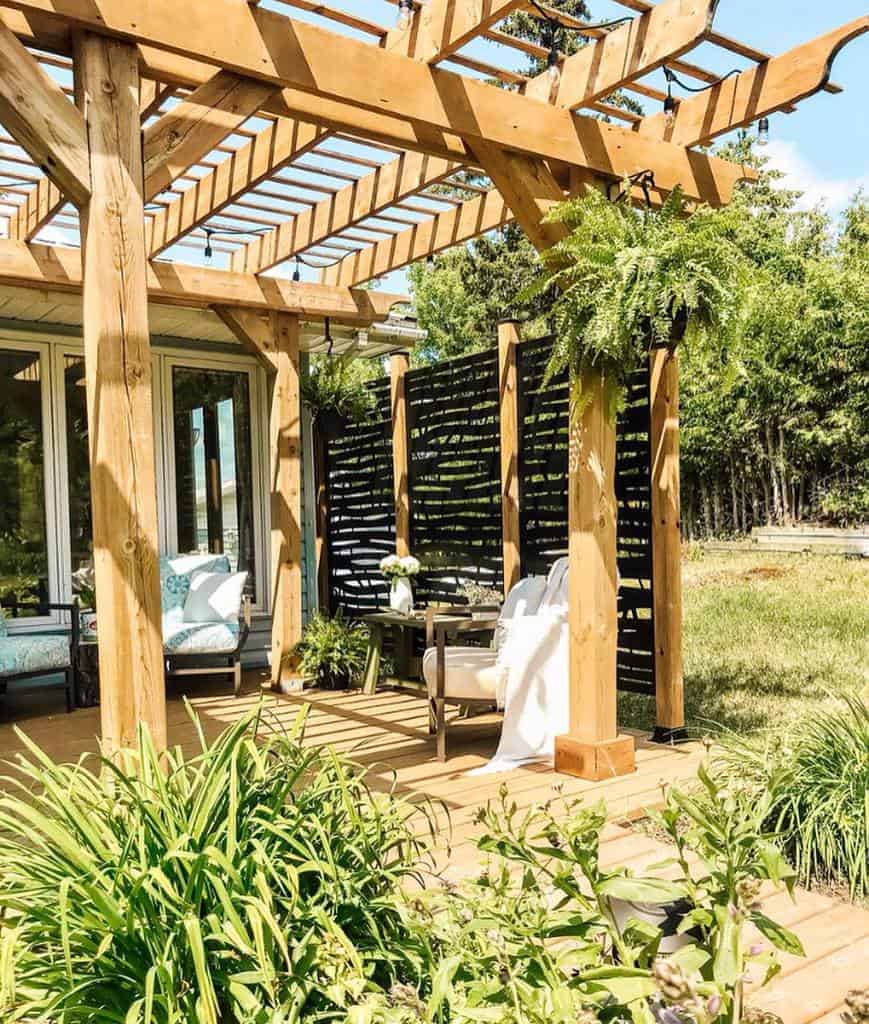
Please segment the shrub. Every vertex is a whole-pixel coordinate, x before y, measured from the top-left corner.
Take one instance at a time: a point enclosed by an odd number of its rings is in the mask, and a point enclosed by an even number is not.
[[[672,878],[634,876],[624,868],[604,869],[599,861],[599,839],[607,817],[604,806],[584,807],[579,800],[555,796],[548,804],[520,812],[504,786],[498,801],[479,814],[486,831],[477,845],[491,857],[487,872],[459,889],[430,889],[411,904],[410,926],[415,938],[407,965],[422,964],[386,996],[375,992],[362,998],[367,1017],[392,1023],[398,1010],[401,1022],[500,1022],[514,1024],[591,1024],[595,1021],[643,1024],[735,1024],[743,1018],[743,988],[746,971],[759,972],[759,982],[777,972],[774,952],[746,942],[744,926],[751,921],[774,946],[801,956],[799,939],[764,915],[759,894],[765,880],[792,887],[794,875],[772,843],[757,827],[758,811],[739,792],[723,790],[701,769],[702,793],[693,797],[673,788],[657,821],[673,842]],[[662,929],[643,918],[637,905],[669,903],[681,917],[679,950],[661,956]]]
[[[658,822],[675,845],[671,878],[643,877],[599,864],[599,845],[606,809],[557,796],[544,806],[521,812],[503,787],[499,801],[480,813],[489,870],[464,886],[421,886],[425,858],[417,812],[391,796],[370,793],[361,772],[327,751],[302,747],[303,712],[288,733],[256,736],[258,716],[242,720],[189,760],[178,749],[159,756],[144,731],[122,766],[109,760],[58,766],[32,745],[5,786],[19,792],[0,798],[0,1009],[3,1021],[45,1021],[54,1024],[589,1024],[726,1024],[741,1021],[745,970],[759,964],[769,978],[777,970],[772,952],[744,946],[743,926],[750,921],[777,947],[800,954],[798,939],[763,915],[758,896],[765,879],[791,886],[794,875],[755,822],[768,808],[751,806],[737,793],[720,790],[703,770],[701,797],[672,790]],[[679,902],[681,948],[662,956],[663,931],[630,905],[627,916],[617,913],[617,904]]]
[[[779,834],[782,847],[795,866],[804,885],[816,881],[846,883],[852,899],[869,894],[869,706],[859,698],[847,694],[824,710],[795,720],[785,731],[756,741],[744,741],[734,736],[724,737],[722,767],[729,776],[751,786],[756,794],[769,794],[766,826]]]
[[[330,689],[345,688],[360,675],[365,665],[368,643],[368,634],[364,627],[357,623],[347,623],[340,612],[331,618],[319,613],[310,620],[304,631],[302,640],[294,650],[302,673],[316,678],[318,685]]]
[[[57,765],[26,740],[30,753],[3,787],[14,792],[0,800],[0,1014],[3,1020],[51,1021],[60,1024],[216,1024],[290,1021],[337,1016],[371,983],[389,984],[392,960],[401,955],[403,925],[394,894],[418,867],[420,850],[406,804],[369,793],[362,774],[325,750],[305,750],[298,741],[304,718],[300,715],[291,731],[254,739],[258,718],[244,718],[189,760],[178,749],[160,757],[144,732],[126,770],[103,758],[93,764]]]

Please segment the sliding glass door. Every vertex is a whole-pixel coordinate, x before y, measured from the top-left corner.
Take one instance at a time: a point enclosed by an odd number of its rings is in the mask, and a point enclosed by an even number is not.
[[[252,421],[254,410],[252,373],[246,369],[224,368],[219,369],[188,365],[171,361],[168,377],[171,400],[171,437],[166,440],[171,450],[170,511],[178,551],[196,551],[227,555],[233,567],[249,573],[249,590],[256,597],[257,534],[254,495],[262,492],[256,489],[252,441]]]
[[[7,608],[17,604],[49,599],[54,558],[54,525],[49,532],[47,512],[52,500],[51,475],[48,471],[46,454],[50,447],[50,418],[47,350],[41,345],[20,345],[0,341],[0,604]],[[35,611],[21,612],[35,618]]]

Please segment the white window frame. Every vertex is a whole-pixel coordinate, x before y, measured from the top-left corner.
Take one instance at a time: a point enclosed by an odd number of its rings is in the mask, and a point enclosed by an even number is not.
[[[158,537],[161,552],[176,551],[176,536],[172,388],[171,376],[174,366],[247,372],[251,407],[251,465],[254,496],[253,505],[257,612],[270,612],[270,510],[268,489],[268,385],[265,372],[251,355],[158,344],[152,347],[152,381],[157,479]],[[79,334],[6,325],[0,331],[0,348],[34,352],[40,357],[45,508],[47,533],[48,594],[50,603],[68,603],[72,601],[71,560],[64,357],[68,355],[83,356],[85,347]],[[11,632],[23,632],[61,625],[69,619],[65,614],[54,610],[50,615],[9,622]]]
[[[43,454],[43,487],[45,503],[46,553],[49,604],[63,602],[61,585],[62,531],[51,528],[58,522],[57,457],[55,406],[53,399],[53,368],[51,346],[43,336],[31,331],[4,332],[0,333],[0,350],[35,352],[39,357]],[[61,624],[62,612],[53,609],[48,615],[30,617],[25,621],[18,619],[7,619],[10,633],[22,633]]]
[[[265,483],[267,479],[268,450],[261,440],[268,437],[268,418],[265,373],[252,357],[221,352],[209,353],[183,349],[161,349],[159,353],[161,382],[162,421],[159,433],[163,449],[161,461],[163,478],[160,490],[163,494],[163,520],[164,550],[177,551],[177,520],[175,514],[177,498],[173,435],[174,427],[174,412],[172,374],[176,367],[195,369],[212,369],[247,373],[250,404],[251,467],[253,495],[254,559],[257,600],[252,607],[255,612],[268,613],[270,591],[268,561],[265,554],[269,549],[269,512]]]

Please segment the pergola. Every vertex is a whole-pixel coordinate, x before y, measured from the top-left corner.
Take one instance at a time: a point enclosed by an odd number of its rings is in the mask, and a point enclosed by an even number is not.
[[[270,430],[272,456],[273,677],[301,632],[299,319],[325,316],[360,326],[384,319],[398,298],[357,285],[516,219],[538,250],[555,243],[561,230],[540,220],[553,204],[589,186],[603,189],[651,171],[653,204],[679,185],[690,200],[722,206],[752,172],[696,148],[823,89],[839,91],[829,80],[832,58],[845,43],[869,28],[866,16],[776,58],[713,31],[716,0],[619,0],[627,15],[620,25],[586,28],[589,44],[570,57],[557,56],[561,75],[528,78],[462,54],[476,36],[546,59],[547,51],[499,31],[499,22],[530,0],[434,0],[414,5],[406,24],[390,29],[308,0],[6,0],[0,7],[0,119],[18,148],[3,158],[18,165],[2,195],[9,237],[0,243],[0,283],[82,294],[90,445],[96,587],[100,610],[102,735],[110,748],[131,743],[142,720],[160,745],[166,741],[147,302],[214,310],[274,376]],[[613,476],[615,433],[604,412],[600,387],[570,435],[570,732],[559,741],[556,767],[590,778],[632,770],[633,740],[619,734],[616,717],[616,530]],[[678,363],[666,350],[651,361],[656,661],[660,674],[658,721],[674,731],[683,726],[679,568]],[[664,65],[709,88],[677,102],[674,116],[633,114],[607,101],[620,88],[657,105],[666,95],[642,79]],[[513,576],[518,525],[509,457],[504,468],[505,577]],[[724,79],[685,58],[701,42],[730,52],[745,69]],[[203,241],[229,261],[228,269],[201,268],[159,258],[170,246],[201,248]],[[407,479],[396,444],[396,513],[399,550],[407,546]],[[321,270],[319,285],[264,273],[299,257]],[[46,227],[80,228],[81,247],[39,244]],[[362,39],[293,19],[293,8],[338,23]],[[401,423],[403,358],[393,360],[394,422]],[[503,387],[509,425],[510,338],[504,335]],[[448,196],[432,187],[454,183]]]

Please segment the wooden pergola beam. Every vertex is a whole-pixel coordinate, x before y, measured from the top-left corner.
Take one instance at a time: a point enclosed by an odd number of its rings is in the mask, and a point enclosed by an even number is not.
[[[386,37],[385,49],[431,63],[435,63],[447,57],[516,10],[527,6],[527,0],[460,0],[430,0],[427,4],[416,9],[407,28],[393,28]]]
[[[869,15],[857,19],[809,42],[751,68],[714,86],[702,94],[680,100],[671,123],[661,112],[644,118],[638,127],[638,134],[644,138],[664,139],[685,146],[709,143],[715,138],[737,127],[742,127],[822,90],[829,82],[835,57],[848,42],[869,31]]]
[[[513,214],[497,191],[492,191],[442,212],[375,244],[347,255],[341,262],[322,271],[322,281],[336,286],[351,287],[368,281],[502,226],[513,219]]]
[[[168,187],[181,174],[210,152],[262,106],[276,88],[255,80],[220,71],[169,112],[147,127],[143,134],[143,151],[146,199],[150,199]]]
[[[728,203],[737,182],[753,175],[746,168],[660,141],[509,92],[281,15],[262,7],[224,0],[190,0],[180,7],[175,0],[152,0],[145,6],[130,7],[126,0],[93,0],[85,6],[78,0],[9,0],[14,7],[40,14],[57,14],[76,25],[167,50],[288,89],[326,98],[346,106],[348,131],[362,131],[367,112],[390,111],[391,115],[417,124],[424,135],[455,134],[472,144],[475,140],[588,169],[616,180],[646,168],[653,168],[658,186],[668,191],[680,185],[688,197],[719,205]]]
[[[270,231],[249,242],[233,254],[230,263],[232,269],[241,272],[258,273],[273,266],[378,212],[437,182],[458,168],[458,164],[408,151],[376,170]]]
[[[356,326],[367,326],[387,319],[393,306],[408,301],[407,297],[368,290],[284,280],[179,264],[152,261],[146,264],[147,298],[157,303],[205,309],[220,305],[231,305],[259,311],[284,311],[315,319],[328,316],[340,322]],[[81,252],[74,248],[24,243],[10,240],[0,240],[0,284],[5,284],[78,293],[82,286]]]
[[[316,125],[295,119],[280,118],[261,130],[254,139],[240,147],[213,170],[201,178],[151,217],[146,227],[146,244],[149,255],[153,257],[176,242],[181,237],[198,226],[291,161],[309,151],[325,137],[325,131]],[[233,269],[250,269],[238,267],[238,261],[233,259]]]
[[[566,108],[575,108],[603,99],[635,78],[654,70],[667,61],[679,57],[700,42],[710,29],[718,0],[664,0],[631,21],[603,35],[563,61],[558,84],[554,89],[547,72],[540,73],[525,86],[525,95],[544,100]]]
[[[16,141],[60,190],[66,193],[79,205],[86,202],[90,196],[91,182],[84,116],[68,99],[59,85],[51,79],[11,31],[0,24],[0,119]]]
[[[45,177],[40,179],[29,192],[24,202],[20,204],[9,222],[9,238],[15,240],[28,241],[38,233],[55,215],[64,205],[66,201],[60,190],[50,178]]]

